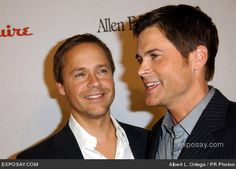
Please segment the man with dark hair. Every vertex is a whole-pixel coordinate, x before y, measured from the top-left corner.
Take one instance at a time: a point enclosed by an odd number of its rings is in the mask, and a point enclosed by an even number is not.
[[[74,158],[83,159],[142,159],[146,158],[147,151],[148,133],[146,130],[119,122],[110,114],[110,106],[114,100],[115,90],[113,76],[115,70],[115,66],[113,60],[112,55],[109,49],[102,41],[92,34],[83,34],[74,36],[66,40],[58,49],[54,57],[54,65],[53,70],[57,88],[59,93],[66,97],[71,106],[71,115],[68,124],[58,133],[40,144],[29,149],[18,155],[17,158],[30,159],[76,159]]]
[[[236,103],[229,101],[220,91],[213,87],[207,84],[213,78],[215,59],[217,52],[219,40],[216,27],[211,18],[201,11],[199,7],[194,7],[186,5],[170,5],[164,7],[158,8],[139,17],[134,26],[134,34],[137,38],[137,53],[136,58],[140,66],[138,72],[145,86],[146,104],[150,106],[164,106],[167,110],[165,116],[155,124],[152,130],[149,151],[149,158],[162,159],[209,159],[236,158]]]

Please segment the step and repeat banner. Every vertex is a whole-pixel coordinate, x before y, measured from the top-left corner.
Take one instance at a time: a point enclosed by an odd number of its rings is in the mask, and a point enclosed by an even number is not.
[[[159,107],[146,107],[143,86],[137,74],[138,65],[135,60],[136,48],[136,41],[132,33],[133,25],[137,16],[164,5],[184,3],[191,5],[198,6],[210,16],[211,16],[218,29],[220,41],[219,50],[216,59],[216,68],[214,80],[210,84],[218,88],[230,99],[236,101],[235,79],[236,67],[235,41],[236,35],[236,0],[230,0],[141,0],[121,0],[117,1],[105,0],[0,0],[0,116],[0,159],[14,158],[15,155],[26,148],[35,144],[62,128],[68,119],[70,111],[67,102],[56,92],[52,71],[52,60],[56,50],[63,40],[76,34],[91,33],[97,36],[106,43],[112,52],[116,66],[116,71],[114,77],[116,85],[116,96],[111,108],[112,115],[121,121],[145,128],[150,129],[155,122],[162,116],[165,110]]]

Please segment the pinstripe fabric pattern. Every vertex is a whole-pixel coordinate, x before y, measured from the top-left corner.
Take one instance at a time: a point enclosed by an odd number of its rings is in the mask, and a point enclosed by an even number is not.
[[[206,107],[194,128],[191,134],[186,141],[186,146],[182,150],[179,156],[179,159],[222,159],[227,158],[236,159],[236,103],[231,102],[225,97],[221,94],[219,90],[216,89],[216,91],[212,99]],[[158,122],[154,127],[152,131],[152,135],[151,141],[149,149],[149,158],[155,158],[157,147],[153,147],[158,145],[158,138],[160,137],[161,123],[162,122]],[[213,147],[211,146],[218,144],[218,147]],[[158,135],[154,134],[153,133],[154,132],[158,133]],[[223,146],[219,146],[219,144],[223,144]],[[203,147],[199,145],[204,145]],[[156,142],[155,144],[152,142]]]

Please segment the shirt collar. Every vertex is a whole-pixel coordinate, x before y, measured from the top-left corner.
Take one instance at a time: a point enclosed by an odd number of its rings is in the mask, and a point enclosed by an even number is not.
[[[179,127],[179,125],[190,135],[193,129],[199,118],[203,112],[206,107],[213,96],[215,92],[215,88],[210,86],[209,87],[210,89],[207,95],[201,100],[197,106],[193,108],[191,112],[187,114],[187,115],[178,125]],[[173,130],[174,124],[172,120],[171,115],[168,111],[164,117],[162,125],[162,130],[166,129],[166,131],[167,131],[173,135]]]
[[[71,115],[69,121],[69,126],[71,129],[78,143],[80,148],[83,149],[83,147],[88,146],[94,149],[95,149],[97,144],[97,140],[96,137],[95,137],[90,134],[77,122],[73,116],[74,115]],[[114,117],[110,116],[114,126],[116,130],[116,135],[118,139],[119,140],[125,144],[129,144],[129,143],[128,139],[124,130],[117,121]]]
[[[110,116],[114,126],[116,130],[116,134],[117,138],[121,140],[123,143],[128,144],[129,144],[129,142],[126,134],[124,130],[113,116]]]
[[[187,115],[180,123],[181,126],[186,130],[189,135],[190,135],[193,129],[201,115],[208,104],[213,96],[215,92],[215,90],[212,86],[208,93],[199,103],[198,105],[193,108],[191,112],[187,114]]]
[[[74,115],[71,115],[69,121],[69,126],[71,129],[77,141],[77,144],[78,142],[80,148],[83,149],[84,146],[89,146],[94,149],[95,149],[96,145],[97,145],[97,141],[96,137],[95,137],[90,134],[77,122],[73,116]]]
[[[171,115],[169,112],[167,112],[164,117],[162,125],[162,130],[166,130],[168,132],[172,135],[173,135],[173,131],[172,130],[174,126],[174,124],[172,120]]]

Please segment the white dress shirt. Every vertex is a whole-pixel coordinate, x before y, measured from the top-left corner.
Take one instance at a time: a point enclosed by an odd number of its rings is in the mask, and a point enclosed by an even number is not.
[[[96,150],[97,141],[96,137],[95,137],[90,134],[77,122],[73,116],[74,115],[71,115],[69,121],[69,126],[73,133],[80,148],[83,155],[84,159],[108,159],[102,154]],[[112,121],[116,130],[116,134],[117,140],[116,150],[115,159],[134,159],[134,157],[130,147],[128,139],[124,130],[116,120],[111,116]]]

